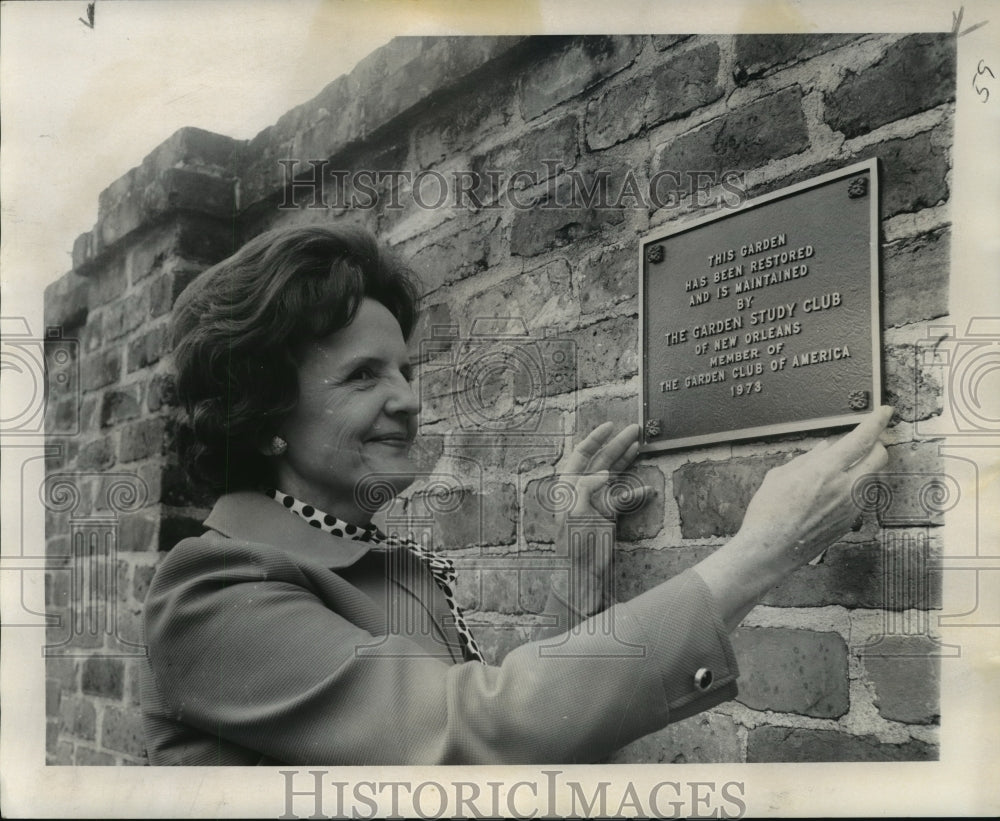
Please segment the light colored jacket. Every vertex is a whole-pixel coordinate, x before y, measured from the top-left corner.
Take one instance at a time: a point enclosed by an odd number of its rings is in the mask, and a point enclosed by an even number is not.
[[[516,647],[496,667],[463,661],[446,601],[424,565],[407,551],[374,549],[370,543],[337,538],[314,528],[261,494],[243,492],[222,496],[206,522],[207,534],[182,541],[163,559],[149,590],[144,611],[147,652],[140,691],[149,763],[187,765],[313,764],[318,765],[545,763],[593,762],[639,737],[735,696],[738,671],[729,640],[709,591],[696,572],[690,570],[589,620],[577,621],[558,597],[549,596],[547,637]]]

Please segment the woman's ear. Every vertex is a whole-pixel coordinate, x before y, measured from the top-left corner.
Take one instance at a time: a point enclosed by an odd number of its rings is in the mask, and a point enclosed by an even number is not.
[[[263,455],[268,456],[280,456],[287,450],[288,444],[286,440],[279,435],[276,434],[268,440],[259,442],[257,446],[258,451]]]

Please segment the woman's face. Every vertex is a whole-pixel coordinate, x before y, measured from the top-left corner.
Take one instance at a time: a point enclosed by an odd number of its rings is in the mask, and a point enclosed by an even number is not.
[[[419,404],[410,384],[411,373],[406,343],[395,318],[383,304],[365,297],[351,325],[308,345],[299,361],[299,403],[278,430],[289,446],[277,460],[276,476],[278,489],[357,525],[367,523],[372,512],[359,502],[365,480],[388,481],[398,493],[413,481],[416,471],[409,452],[415,434]]]

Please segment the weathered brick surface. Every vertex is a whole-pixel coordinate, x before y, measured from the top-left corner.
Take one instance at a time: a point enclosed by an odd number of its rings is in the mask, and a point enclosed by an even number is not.
[[[638,292],[638,276],[635,264],[636,248],[629,245],[623,247],[601,248],[586,257],[581,264],[575,267],[573,274],[574,294],[579,302],[581,312],[585,315],[604,313],[609,305],[635,298]]]
[[[673,492],[680,512],[682,532],[685,538],[700,538],[735,534],[740,527],[747,505],[770,469],[786,462],[788,457],[784,453],[761,457],[741,457],[723,461],[690,462],[677,469],[673,475]]]
[[[861,658],[876,693],[875,703],[881,716],[889,720],[920,724],[938,723],[940,714],[940,660],[938,646],[928,638],[917,636],[888,636]]]
[[[658,584],[679,574],[692,567],[713,552],[714,548],[706,546],[689,546],[684,547],[657,549],[618,550],[614,555],[615,595],[619,601],[627,601]]]
[[[64,695],[61,702],[62,724],[70,734],[85,739],[93,741],[96,737],[96,709],[94,704],[85,698],[78,696],[70,696]]]
[[[841,131],[848,139],[881,126],[955,99],[955,48],[953,36],[941,33],[912,35],[890,46],[880,62],[860,73],[848,70],[842,82],[826,99],[826,120],[834,130]]]
[[[733,644],[740,670],[738,701],[754,709],[794,713],[819,718],[836,718],[846,713],[849,707],[847,646],[839,633],[793,629],[739,628],[733,635]]]
[[[104,387],[117,381],[121,373],[121,354],[117,348],[111,348],[102,353],[83,357],[81,368],[81,385],[84,392]]]
[[[584,388],[596,385],[617,382],[638,373],[637,337],[638,333],[637,320],[632,317],[616,317],[598,323],[566,335],[575,345],[577,364],[577,378],[579,387]]]
[[[925,540],[902,536],[896,538],[889,537],[878,543],[840,543],[829,548],[817,564],[802,567],[764,595],[761,604],[782,607],[819,607],[833,605],[855,608],[888,608],[894,610],[941,607],[941,574],[931,569],[930,552]]]
[[[162,418],[151,418],[128,424],[122,428],[119,453],[121,462],[129,462],[160,453],[167,449],[167,444],[165,439],[166,427],[166,421]]]
[[[102,746],[108,749],[128,754],[137,757],[145,756],[145,749],[141,724],[139,717],[133,713],[113,706],[109,706],[104,709],[101,739]]]
[[[111,754],[95,750],[92,748],[80,745],[76,749],[74,763],[79,766],[106,766],[115,764],[115,759]]]
[[[940,374],[924,366],[924,355],[928,347],[909,343],[892,344],[885,342],[883,355],[885,392],[884,401],[894,407],[899,418],[908,422],[923,420],[942,413],[942,386],[939,378]]]
[[[660,153],[655,171],[703,170],[720,174],[728,170],[744,170],[760,166],[769,161],[793,155],[806,149],[810,143],[802,105],[802,90],[793,86],[754,101],[743,108],[719,117],[669,142]]]
[[[938,747],[914,740],[900,744],[881,743],[875,736],[854,736],[834,731],[762,726],[749,731],[747,762],[823,762],[846,761],[917,761],[938,760]]]
[[[743,756],[736,724],[731,717],[712,713],[703,713],[672,724],[661,730],[646,736],[620,749],[609,759],[609,763],[627,764],[632,762],[676,764],[699,763],[738,762]]]
[[[621,71],[633,62],[642,45],[642,37],[585,36],[564,43],[564,38],[551,38],[551,42],[559,50],[538,64],[536,69],[526,74],[521,87],[521,110],[525,120],[529,120],[591,87],[600,81]]]
[[[619,224],[625,219],[621,208],[612,207],[615,192],[622,186],[628,169],[616,165],[575,169],[576,173],[559,178],[556,183],[556,191],[552,197],[545,196],[536,206],[516,210],[511,228],[510,241],[510,254],[516,256],[529,257],[585,239],[607,227]]]
[[[516,492],[513,485],[505,483],[493,492],[482,494],[464,490],[459,490],[440,496],[432,492],[416,494],[411,503],[414,512],[418,519],[433,518],[442,543],[454,548],[501,544],[508,544],[514,541],[516,530]]]
[[[106,658],[90,658],[83,661],[82,676],[82,691],[87,694],[111,698],[120,699],[123,693],[124,671],[123,663],[120,659]]]
[[[116,425],[124,421],[137,417],[140,413],[141,399],[141,390],[139,386],[134,385],[127,388],[106,391],[102,397],[100,416],[102,428]]]
[[[940,229],[920,236],[887,244],[884,248],[882,274],[883,289],[882,316],[883,326],[892,327],[943,316],[948,313],[948,284],[950,264],[950,229]]]
[[[769,34],[759,35],[748,34],[734,37],[734,73],[741,82],[761,76],[777,67],[805,59],[850,41],[855,35],[806,34],[800,35],[789,34],[775,35]]]

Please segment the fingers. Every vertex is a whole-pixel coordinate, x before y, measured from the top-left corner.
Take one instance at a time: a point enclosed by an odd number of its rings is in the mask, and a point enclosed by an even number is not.
[[[613,423],[605,422],[597,427],[583,440],[576,446],[567,460],[564,468],[566,473],[583,473],[588,467],[591,460],[601,449],[613,431]]]
[[[627,426],[603,446],[593,459],[590,466],[592,470],[621,470],[631,462],[638,450],[639,427],[636,423]],[[631,449],[635,446],[631,457],[626,459],[628,453]]]
[[[830,448],[830,453],[836,462],[836,467],[845,470],[853,466],[869,454],[878,440],[879,436],[886,427],[892,416],[894,409],[890,406],[882,406],[879,411],[873,414],[860,423],[854,430],[844,436]]]
[[[612,438],[614,426],[611,422],[606,422],[596,428],[583,440],[578,444],[566,461],[564,471],[568,473],[579,473],[609,469],[616,471],[622,470],[633,461],[638,452],[639,426],[635,424],[628,425]]]

